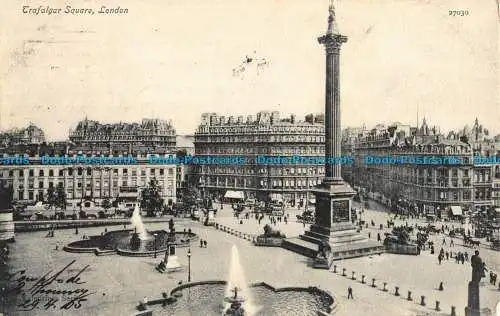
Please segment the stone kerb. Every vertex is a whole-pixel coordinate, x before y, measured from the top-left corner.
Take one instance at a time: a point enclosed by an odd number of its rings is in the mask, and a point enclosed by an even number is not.
[[[250,287],[264,287],[276,293],[281,292],[293,291],[296,292],[307,292],[313,294],[325,295],[329,306],[327,312],[318,310],[316,314],[324,316],[330,315],[337,307],[337,299],[331,292],[315,287],[285,287],[277,288],[264,282],[257,282],[250,284]],[[205,281],[192,282],[179,285],[172,289],[167,296],[165,292],[163,298],[148,300],[145,305],[141,302],[135,307],[139,310],[148,306],[175,302],[177,300],[176,293],[184,289],[200,285],[209,285],[213,284],[220,285],[226,285],[228,281],[216,280],[209,280]]]

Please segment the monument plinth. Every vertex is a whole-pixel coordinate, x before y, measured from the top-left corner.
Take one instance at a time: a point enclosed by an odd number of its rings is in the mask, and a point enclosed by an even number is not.
[[[475,255],[471,256],[472,276],[471,280],[468,284],[468,304],[465,309],[465,316],[486,316],[492,315],[491,311],[487,308],[481,310],[480,305],[479,286],[482,278],[485,277],[484,270],[485,272],[485,266],[482,260],[479,256],[479,251],[475,250]]]
[[[351,222],[351,199],[357,193],[341,178],[341,164],[331,161],[341,161],[340,84],[340,46],[347,41],[347,37],[340,34],[336,23],[334,6],[332,2],[329,9],[328,26],[327,33],[318,39],[319,43],[325,45],[326,57],[325,129],[325,177],[323,183],[311,190],[316,198],[315,222],[308,231],[296,238],[286,239],[283,243],[283,247],[310,257],[314,258],[314,267],[328,269],[334,260],[349,258],[384,252],[384,247],[377,242],[369,241],[358,233],[356,228]]]

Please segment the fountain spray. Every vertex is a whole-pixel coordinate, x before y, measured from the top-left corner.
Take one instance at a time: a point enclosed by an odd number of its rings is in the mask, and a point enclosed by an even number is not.
[[[149,238],[141,218],[140,211],[138,205],[136,205],[133,212],[131,220],[132,225],[134,226],[136,231],[139,235],[139,239],[144,240],[150,239]]]
[[[224,311],[226,311],[226,315],[233,315],[231,311],[235,303],[239,304],[244,311],[244,316],[254,316],[257,312],[257,308],[253,303],[253,299],[244,275],[242,267],[239,258],[238,248],[234,245],[232,247],[230,267],[229,275],[225,295]],[[240,315],[236,313],[235,315]]]

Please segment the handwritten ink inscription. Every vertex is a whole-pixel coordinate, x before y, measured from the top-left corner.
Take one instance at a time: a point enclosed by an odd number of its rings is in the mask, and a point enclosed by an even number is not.
[[[30,311],[35,309],[50,310],[57,309],[62,310],[79,309],[84,302],[88,301],[89,296],[96,293],[84,288],[78,286],[86,283],[82,276],[89,266],[87,265],[74,274],[68,270],[77,261],[75,260],[56,272],[50,271],[41,276],[32,276],[27,274],[26,270],[21,270],[9,275],[9,280],[13,281],[15,285],[14,292],[21,297],[20,303],[16,304],[19,311]]]

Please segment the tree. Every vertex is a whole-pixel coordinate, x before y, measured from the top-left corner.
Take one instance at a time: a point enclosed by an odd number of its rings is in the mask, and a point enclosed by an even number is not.
[[[67,205],[66,192],[64,187],[61,182],[59,184],[56,189],[54,201],[54,207],[58,207],[64,210],[65,210]]]
[[[9,185],[2,181],[0,181],[0,210],[4,210],[9,209],[12,207],[13,195],[13,190],[12,186]]]
[[[102,206],[106,212],[110,207],[111,209],[112,205],[112,204],[110,200],[108,199],[110,198],[105,198],[102,202]]]
[[[48,208],[55,207],[56,203],[56,197],[55,188],[52,186],[48,188],[47,193],[46,200],[48,204]]]
[[[185,204],[190,205],[196,205],[197,201],[197,199],[200,199],[202,195],[200,190],[194,186],[192,185],[191,185],[186,188],[182,199]]]
[[[160,191],[160,187],[158,186],[158,182],[156,179],[152,179],[147,187],[142,190],[141,208],[146,209],[147,215],[153,217],[155,212],[161,210],[164,201],[161,197]]]

